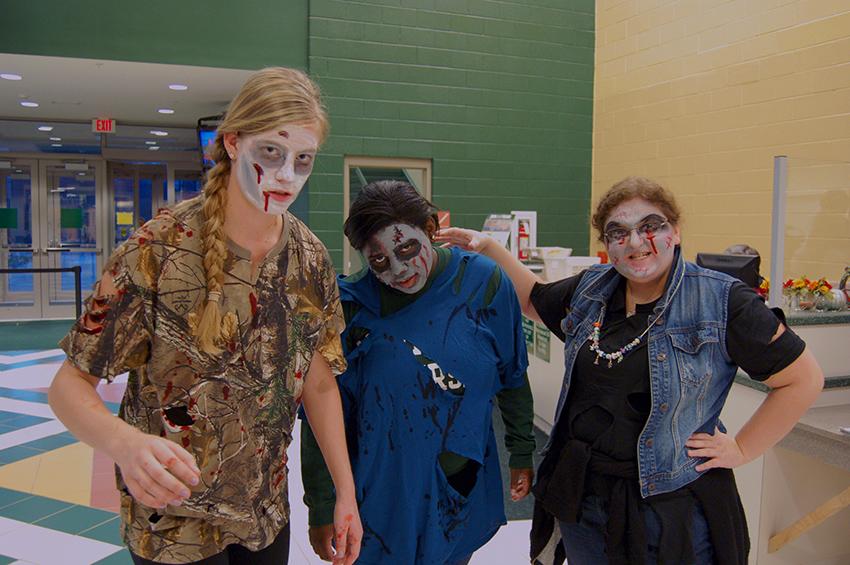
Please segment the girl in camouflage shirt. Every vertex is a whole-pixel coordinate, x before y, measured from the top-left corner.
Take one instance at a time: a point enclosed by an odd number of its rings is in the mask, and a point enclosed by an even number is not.
[[[328,129],[317,87],[300,71],[273,67],[254,74],[231,103],[216,136],[212,155],[217,164],[208,174],[203,195],[157,215],[113,254],[82,315],[60,345],[69,356],[52,383],[49,398],[54,412],[79,439],[108,454],[116,463],[121,502],[122,534],[136,563],[284,563],[288,560],[289,528],[286,455],[297,405],[304,403],[340,496],[335,508],[336,562],[348,565],[357,558],[362,534],[343,429],[340,400],[334,377],[346,369],[339,338],[343,323],[334,272],[324,245],[287,210],[311,172],[316,152]],[[96,391],[98,383],[128,370],[130,375],[118,419],[109,413]]]

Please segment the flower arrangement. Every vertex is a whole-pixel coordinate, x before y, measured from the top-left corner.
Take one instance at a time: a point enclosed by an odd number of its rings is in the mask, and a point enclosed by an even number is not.
[[[769,278],[763,277],[759,285],[756,289],[758,295],[765,299],[769,296],[770,283]]]
[[[788,279],[783,285],[783,294],[787,296],[798,296],[810,293],[809,287],[812,282],[806,276],[794,279]]]
[[[824,296],[830,294],[833,287],[825,278],[821,278],[817,280],[809,282],[809,289],[814,295],[819,296]]]

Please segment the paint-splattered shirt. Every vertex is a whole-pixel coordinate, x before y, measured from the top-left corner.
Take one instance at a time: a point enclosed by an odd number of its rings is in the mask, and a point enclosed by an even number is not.
[[[61,344],[71,363],[85,372],[108,380],[128,370],[130,374],[119,417],[143,431],[170,439],[192,452],[201,470],[201,481],[185,503],[158,511],[138,503],[128,493],[118,472],[123,536],[131,551],[146,559],[169,563],[196,561],[217,553],[233,542],[256,551],[270,544],[288,521],[286,450],[305,378],[313,353],[319,351],[337,375],[346,369],[339,336],[344,326],[334,272],[325,247],[301,222],[287,212],[280,240],[253,272],[248,251],[229,241],[221,306],[224,332],[221,355],[203,354],[194,339],[192,327],[205,298],[205,274],[201,241],[202,199],[198,197],[161,214],[141,228],[113,254],[105,271],[118,291],[111,297],[101,293],[99,282],[83,314]]]

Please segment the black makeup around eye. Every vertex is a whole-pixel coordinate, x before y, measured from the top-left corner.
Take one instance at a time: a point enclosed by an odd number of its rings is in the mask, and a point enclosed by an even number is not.
[[[421,251],[422,245],[420,241],[416,239],[410,239],[395,247],[394,252],[396,256],[399,260],[408,260],[418,255]]]
[[[649,222],[654,222],[659,224],[663,223],[667,221],[664,217],[657,214],[649,214],[636,223],[635,227],[643,225]],[[628,227],[615,221],[607,223],[603,232],[607,232],[614,229],[629,229]]]
[[[368,260],[370,267],[376,272],[383,272],[389,269],[390,265],[389,260],[382,255],[375,257],[369,257]]]

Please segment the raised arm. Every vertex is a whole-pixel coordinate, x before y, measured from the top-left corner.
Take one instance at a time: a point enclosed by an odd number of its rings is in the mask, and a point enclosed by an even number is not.
[[[435,237],[435,242],[443,243],[449,246],[457,246],[468,251],[482,254],[496,261],[512,281],[523,313],[528,317],[537,321],[542,321],[531,301],[531,292],[535,284],[542,282],[540,278],[532,272],[510,253],[506,248],[490,237],[477,231],[461,228],[446,228],[438,231]]]

